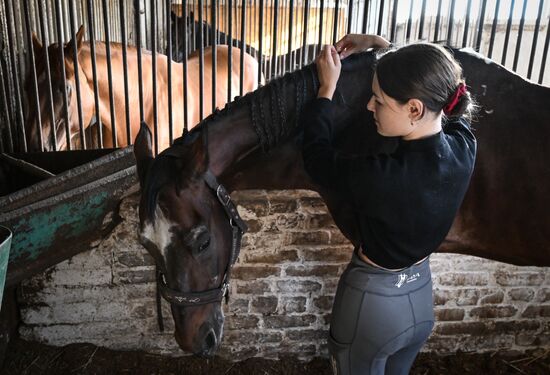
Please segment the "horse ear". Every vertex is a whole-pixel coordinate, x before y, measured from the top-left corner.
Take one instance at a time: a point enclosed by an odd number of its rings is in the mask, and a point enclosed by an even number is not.
[[[207,170],[209,162],[208,157],[208,153],[207,149],[205,145],[205,141],[203,137],[199,136],[192,145],[192,164],[194,168],[196,174],[199,175],[203,173]]]
[[[152,143],[152,135],[147,124],[144,122],[142,122],[138,133],[134,142],[134,154],[136,161],[138,175],[141,187],[145,183],[146,174],[150,164],[153,160]]]
[[[35,50],[35,54],[36,54],[41,51],[43,46],[42,45],[35,32],[32,32],[32,38],[31,36],[33,47],[34,52]]]
[[[75,36],[76,44],[76,50],[78,55],[78,52],[81,48],[83,40],[84,32],[84,27],[85,26],[81,25]],[[73,40],[71,40],[65,44],[65,50],[66,48],[65,54],[69,59],[73,59]]]

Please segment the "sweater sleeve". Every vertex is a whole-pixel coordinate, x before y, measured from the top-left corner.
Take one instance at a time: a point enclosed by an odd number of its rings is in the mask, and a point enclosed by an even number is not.
[[[304,124],[304,135],[302,152],[306,171],[312,177],[313,181],[326,188],[337,191],[342,194],[353,194],[353,186],[360,186],[365,194],[369,192],[390,176],[395,177],[396,170],[399,166],[397,160],[385,155],[376,156],[366,155],[351,156],[342,154],[332,146],[332,130],[333,102],[326,98],[316,98],[303,114]]]

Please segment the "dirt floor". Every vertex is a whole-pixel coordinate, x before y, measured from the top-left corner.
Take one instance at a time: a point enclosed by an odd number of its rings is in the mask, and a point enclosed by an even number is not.
[[[209,360],[191,357],[171,358],[139,352],[129,352],[113,351],[87,344],[74,344],[63,347],[53,347],[37,343],[16,339],[8,348],[3,366],[0,370],[1,374],[130,374],[178,374],[241,375],[247,374],[270,375],[314,375],[332,374],[328,359],[316,359],[307,363],[298,361],[294,358],[284,358],[278,361],[255,358],[235,363],[217,358]],[[472,354],[460,353],[450,356],[439,356],[421,353],[414,364],[410,374],[446,374],[450,375],[459,374],[550,374],[550,350],[538,350],[520,355],[484,354]]]

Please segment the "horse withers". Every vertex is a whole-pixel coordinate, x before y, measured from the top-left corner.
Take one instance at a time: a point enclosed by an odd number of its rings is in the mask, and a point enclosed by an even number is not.
[[[141,242],[154,257],[164,276],[161,281],[173,292],[186,294],[214,291],[223,287],[225,273],[231,264],[233,230],[222,205],[205,180],[211,172],[229,191],[245,189],[311,189],[320,193],[340,230],[355,246],[361,242],[356,225],[354,205],[330,191],[313,184],[304,170],[301,155],[299,116],[304,105],[315,97],[318,82],[314,65],[284,76],[226,106],[224,110],[211,116],[173,146],[153,159],[150,132],[144,126],[136,138],[135,154],[141,189],[139,212]],[[470,187],[447,239],[437,251],[466,254],[519,265],[550,266],[550,224],[546,211],[550,204],[548,163],[543,158],[550,144],[550,108],[546,105],[550,100],[550,88],[530,83],[499,65],[470,52],[454,50],[455,56],[462,66],[468,87],[481,108],[473,127],[478,141],[478,157]],[[370,96],[375,59],[372,52],[349,56],[344,62],[335,96],[334,131],[336,147],[346,154],[392,154],[398,140],[379,136],[371,114],[366,107]],[[216,300],[203,305],[188,307],[172,303],[176,339],[183,350],[205,355],[212,355],[220,345],[223,328],[223,315],[220,302]]]
[[[82,26],[76,35],[79,84],[78,90],[81,98],[82,120],[86,137],[81,137],[78,110],[73,41],[61,45],[57,43],[47,47],[50,67],[57,150],[67,150],[67,140],[63,107],[63,94],[68,93],[68,122],[71,142],[78,148],[80,138],[85,138],[87,147],[92,134],[88,129],[98,121],[95,106],[91,51],[89,43],[83,42],[84,30]],[[102,42],[95,42],[99,104],[99,118],[103,128],[102,144],[106,147],[123,146],[139,131],[139,85],[136,47],[127,46],[128,70],[128,104],[130,116],[130,135],[127,131],[122,44],[110,43],[113,86],[114,109],[110,108],[106,45]],[[26,81],[26,89],[29,107],[25,125],[29,150],[54,150],[51,111],[45,49],[33,33],[33,48],[35,53],[39,103],[35,100],[33,72],[30,68]],[[220,44],[217,48],[216,107],[223,107],[227,101],[229,89],[233,97],[239,94],[240,51],[237,47],[232,49],[233,64],[231,73],[232,85],[228,87],[228,47]],[[157,59],[157,94],[156,98],[158,113],[158,151],[163,150],[170,145],[169,121],[167,56],[158,54]],[[196,52],[189,57],[187,76],[187,119],[190,129],[200,121],[200,73],[199,56]],[[172,62],[172,109],[174,138],[182,134],[184,123],[184,74],[182,64]],[[142,56],[142,81],[144,104],[144,119],[150,124],[154,124],[152,57],[151,52],[143,51]],[[212,113],[212,48],[206,48],[204,54],[204,76],[203,117]],[[258,87],[258,64],[252,56],[245,54],[243,92],[247,93]],[[112,109],[115,114],[116,131],[113,139]],[[41,119],[43,146],[40,141],[39,119]],[[64,62],[60,58],[60,48],[64,50]],[[62,63],[65,69],[65,78],[62,74]]]

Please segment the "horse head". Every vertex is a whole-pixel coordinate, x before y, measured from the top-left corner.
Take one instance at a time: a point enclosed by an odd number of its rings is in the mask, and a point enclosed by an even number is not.
[[[64,110],[64,102],[63,95],[67,95],[68,116],[70,132],[73,136],[79,132],[79,125],[77,106],[74,55],[75,57],[74,44],[72,40],[62,46],[56,43],[46,47],[42,45],[33,32],[32,37],[32,47],[34,51],[38,99],[39,103],[37,103],[32,69],[28,70],[25,87],[29,103],[25,126],[29,151],[41,150],[41,139],[45,151],[54,151],[54,144],[52,124],[55,128],[55,133],[57,144],[57,150],[67,149],[67,140]],[[78,64],[81,80],[81,93],[84,111],[88,108],[85,103],[93,103],[93,95],[84,89],[86,79],[79,64]],[[76,35],[76,57],[81,49],[84,30],[82,25]],[[50,76],[50,82],[48,78],[48,71],[45,57],[48,56]],[[61,47],[64,54],[64,62],[61,61]],[[51,81],[51,100],[49,91]],[[40,122],[42,126],[42,130],[40,135]],[[52,106],[54,115],[52,120]]]
[[[223,188],[216,188],[208,178],[208,157],[205,151],[201,130],[194,130],[186,135],[185,140],[153,158],[150,131],[143,123],[135,141],[134,150],[142,193],[139,212],[140,223],[139,234],[140,242],[155,259],[157,266],[157,281],[162,295],[170,302],[175,324],[175,338],[182,350],[202,356],[211,356],[216,352],[221,342],[224,318],[221,306],[221,301],[226,292],[231,260],[236,258],[233,249],[235,221],[229,219],[224,205],[220,204],[220,196],[224,202],[230,202],[229,195],[223,195]],[[236,242],[240,243],[240,235]]]

